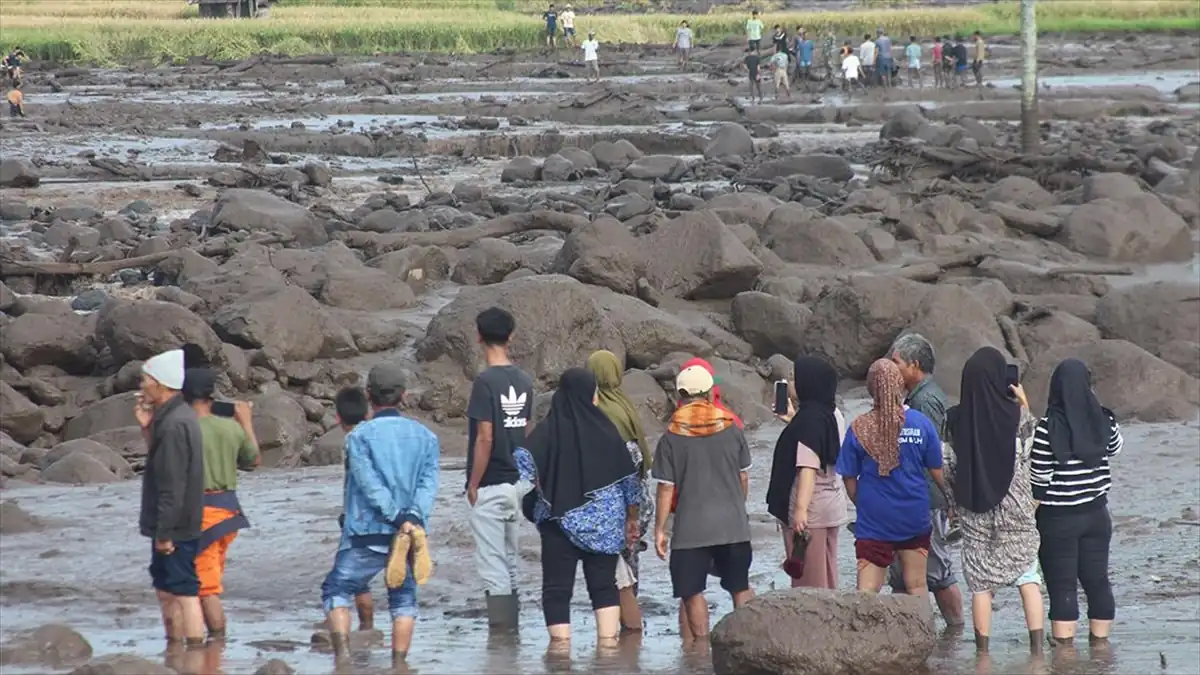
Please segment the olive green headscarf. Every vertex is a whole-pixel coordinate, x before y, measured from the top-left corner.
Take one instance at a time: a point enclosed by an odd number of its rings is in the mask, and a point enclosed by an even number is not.
[[[626,442],[636,441],[641,451],[643,459],[642,470],[643,475],[649,471],[652,461],[652,454],[646,441],[640,418],[632,402],[621,388],[623,373],[620,362],[614,354],[608,351],[603,350],[592,353],[587,360],[586,367],[596,378],[598,390],[598,406],[614,424]]]

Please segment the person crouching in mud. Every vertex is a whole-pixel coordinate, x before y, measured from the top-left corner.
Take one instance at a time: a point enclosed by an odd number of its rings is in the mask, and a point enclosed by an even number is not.
[[[226,620],[220,597],[223,592],[222,580],[228,551],[239,530],[250,526],[237,498],[237,470],[254,470],[260,464],[260,456],[252,424],[252,403],[244,401],[235,402],[233,419],[213,415],[216,374],[211,368],[194,368],[186,371],[182,398],[195,410],[203,439],[204,471],[204,488],[201,533],[195,565],[200,584],[199,597],[209,637],[214,640],[224,639],[226,632]]]
[[[19,81],[16,86],[8,93],[7,98],[9,109],[10,117],[14,118],[19,117],[23,118],[26,116],[23,105],[24,100],[24,96],[19,87]]]

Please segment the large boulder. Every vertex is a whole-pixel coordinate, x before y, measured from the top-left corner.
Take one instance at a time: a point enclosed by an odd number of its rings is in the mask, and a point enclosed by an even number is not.
[[[0,351],[7,362],[22,370],[44,365],[55,366],[71,374],[90,375],[96,365],[97,353],[94,342],[95,318],[71,313],[56,313],[52,314],[26,313],[7,323],[3,330],[3,337],[0,341]]]
[[[684,352],[702,356],[709,356],[714,348],[694,334],[683,321],[671,314],[651,306],[636,298],[602,289],[592,289],[596,302],[619,332],[625,349],[626,363],[632,367],[645,368],[659,364],[667,355],[676,352]]]
[[[1034,180],[1023,176],[1009,176],[999,181],[984,193],[982,200],[985,205],[994,202],[1006,203],[1025,209],[1036,210],[1049,208],[1057,204],[1055,197]]]
[[[98,314],[96,333],[100,341],[108,347],[117,366],[135,360],[145,360],[162,352],[178,348],[185,343],[194,343],[201,347],[211,362],[221,362],[221,341],[209,325],[201,318],[183,306],[174,303],[159,301],[116,302],[107,303]]]
[[[811,309],[803,305],[785,300],[763,292],[749,291],[736,295],[731,306],[733,322],[738,335],[749,342],[758,357],[767,358],[775,354],[781,354],[791,359],[802,350],[800,339],[812,313]]]
[[[118,653],[105,655],[94,659],[70,672],[70,675],[177,675],[177,671],[160,663],[151,661],[133,654]]]
[[[502,169],[500,178],[501,182],[530,182],[538,180],[541,175],[541,166],[535,158],[527,156],[519,156],[514,158]]]
[[[890,113],[881,128],[879,136],[881,140],[909,138],[917,136],[928,123],[922,111],[916,106],[903,106]]]
[[[640,150],[626,139],[620,139],[614,142],[601,141],[594,144],[590,151],[600,169],[608,171],[615,170],[624,170],[629,164],[643,156]]]
[[[682,215],[659,226],[657,230],[646,238],[643,250],[655,252],[656,259],[647,271],[653,286],[668,294],[688,299],[726,298],[751,289],[762,270],[762,264],[714,213],[707,211],[699,211]]]
[[[244,348],[275,348],[285,360],[301,361],[314,359],[322,353],[325,340],[325,319],[320,303],[304,290],[294,286],[287,286],[280,289],[269,289],[249,293],[239,300],[219,309],[213,317],[213,327],[222,339]]]
[[[939,385],[952,396],[959,395],[962,371],[967,360],[980,348],[987,346],[994,347],[1007,354],[1006,343],[993,314],[978,296],[962,286],[938,285],[929,290],[920,305],[907,332],[917,332],[929,339],[935,347],[936,363],[934,375]]]
[[[1132,176],[1122,173],[1101,173],[1090,175],[1082,180],[1082,198],[1085,203],[1099,199],[1107,199],[1122,200],[1142,195],[1143,191],[1137,180]]]
[[[1034,316],[1024,320],[1018,326],[1018,333],[1022,344],[1030,358],[1035,360],[1045,352],[1064,346],[1095,343],[1101,339],[1101,334],[1097,327],[1074,315],[1064,311],[1049,310],[1045,312],[1039,312]]]
[[[1092,257],[1114,261],[1147,263],[1191,259],[1194,249],[1191,233],[1185,221],[1153,194],[1143,193],[1121,199],[1099,198],[1075,207],[1063,222],[1058,240],[1070,249]]]
[[[463,375],[472,379],[482,368],[475,322],[478,313],[492,306],[498,306],[512,313],[516,320],[516,329],[510,349],[511,358],[548,388],[554,388],[563,370],[583,364],[591,353],[598,349],[608,349],[624,360],[624,340],[605,312],[595,300],[590,289],[574,279],[560,275],[521,278],[483,287],[465,288],[430,321],[424,338],[418,343],[418,357],[423,361],[433,361],[444,357],[459,366]]]
[[[1200,381],[1178,368],[1158,358],[1133,343],[1121,340],[1103,340],[1087,344],[1055,346],[1037,357],[1022,380],[1036,414],[1044,410],[1051,375],[1055,367],[1065,358],[1078,358],[1089,366],[1098,398],[1106,406],[1112,409],[1119,419],[1135,418],[1148,422],[1193,419],[1200,401]]]
[[[301,464],[305,447],[310,438],[306,414],[302,405],[290,394],[277,390],[262,394],[252,399],[253,407],[252,423],[258,441],[263,465],[268,466],[294,467]]]
[[[301,246],[316,246],[326,243],[329,239],[323,223],[313,214],[303,207],[264,191],[245,189],[230,189],[221,194],[212,211],[211,220],[213,227],[219,230],[244,231],[264,231],[277,233]]]
[[[902,330],[911,325],[928,290],[927,286],[904,279],[885,277],[855,277],[823,294],[812,306],[813,313],[800,338],[800,354],[824,357],[845,377],[863,378],[873,360],[883,356],[893,340]]]
[[[38,467],[43,470],[72,454],[79,453],[88,455],[97,460],[116,476],[121,479],[131,478],[133,474],[132,468],[124,458],[110,447],[95,440],[85,438],[63,441],[56,445],[40,458]]]
[[[0,160],[0,187],[23,188],[29,188],[38,186],[40,182],[40,175],[36,167],[27,160],[9,157]]]
[[[1097,302],[1096,323],[1105,338],[1129,341],[1162,358],[1164,348],[1174,342],[1200,342],[1200,292],[1195,283],[1175,282],[1158,282],[1113,290]],[[1186,364],[1175,363],[1181,367]]]
[[[631,295],[636,292],[637,279],[645,273],[645,255],[626,226],[610,218],[598,218],[593,221],[572,230],[557,253],[552,268],[557,273],[566,274],[585,283],[605,287],[617,292]]]
[[[360,266],[337,271],[331,271],[323,284],[319,298],[322,303],[336,308],[362,311],[377,312],[408,307],[416,303],[415,294],[405,282],[395,280],[385,271],[370,267]]]
[[[660,180],[667,183],[679,182],[688,171],[688,163],[677,156],[669,155],[649,155],[637,159],[630,163],[624,170],[624,175],[629,178],[641,180]]]
[[[823,154],[812,154],[810,155],[798,155],[771,160],[760,164],[751,174],[752,178],[770,180],[799,174],[819,178],[825,178],[838,182],[846,182],[853,178],[854,173],[849,161],[839,155]]]
[[[521,252],[516,245],[509,241],[493,238],[482,238],[474,242],[461,253],[451,278],[458,283],[468,285],[484,285],[498,282],[522,265],[522,257]]]
[[[79,485],[116,482],[120,480],[103,462],[92,455],[84,452],[73,452],[50,465],[40,473],[40,478],[46,482]]]
[[[721,125],[703,150],[704,157],[711,160],[732,157],[748,158],[754,154],[755,150],[753,136],[742,125],[735,123],[726,123]]]
[[[773,209],[764,226],[763,243],[785,261],[796,263],[858,268],[873,265],[876,259],[864,241],[835,219],[826,217],[811,209],[795,204],[786,204]]]
[[[78,632],[68,626],[57,624],[46,624],[6,644],[0,651],[0,662],[9,665],[36,665],[59,669],[86,661],[93,655],[93,650],[89,642]]]
[[[932,608],[926,598],[901,594],[839,593],[810,589],[794,589],[774,592],[758,597],[721,619],[711,633],[713,669],[716,675],[887,675],[922,672],[936,645]]]
[[[137,391],[130,391],[105,398],[84,408],[76,416],[69,420],[65,428],[64,439],[68,440],[85,438],[105,431],[138,425],[134,413]]]
[[[6,433],[19,443],[26,444],[33,442],[41,435],[44,419],[43,411],[21,393],[14,389],[6,382],[0,381],[0,430]]]

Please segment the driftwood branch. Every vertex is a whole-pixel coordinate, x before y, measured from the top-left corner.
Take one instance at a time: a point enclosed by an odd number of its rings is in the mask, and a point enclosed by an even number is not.
[[[341,240],[350,247],[361,249],[371,257],[412,246],[447,246],[457,248],[466,247],[480,239],[499,237],[532,230],[550,230],[567,233],[590,222],[585,217],[544,210],[502,216],[475,226],[447,231],[385,234],[365,232],[349,232],[338,235]]]

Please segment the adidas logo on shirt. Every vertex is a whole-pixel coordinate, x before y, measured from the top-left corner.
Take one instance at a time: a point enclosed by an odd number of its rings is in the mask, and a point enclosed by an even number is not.
[[[500,404],[505,416],[503,424],[505,428],[525,428],[527,425],[527,419],[522,416],[527,400],[527,393],[522,393],[518,394],[514,387],[510,386],[507,394],[502,392],[500,398]]]

